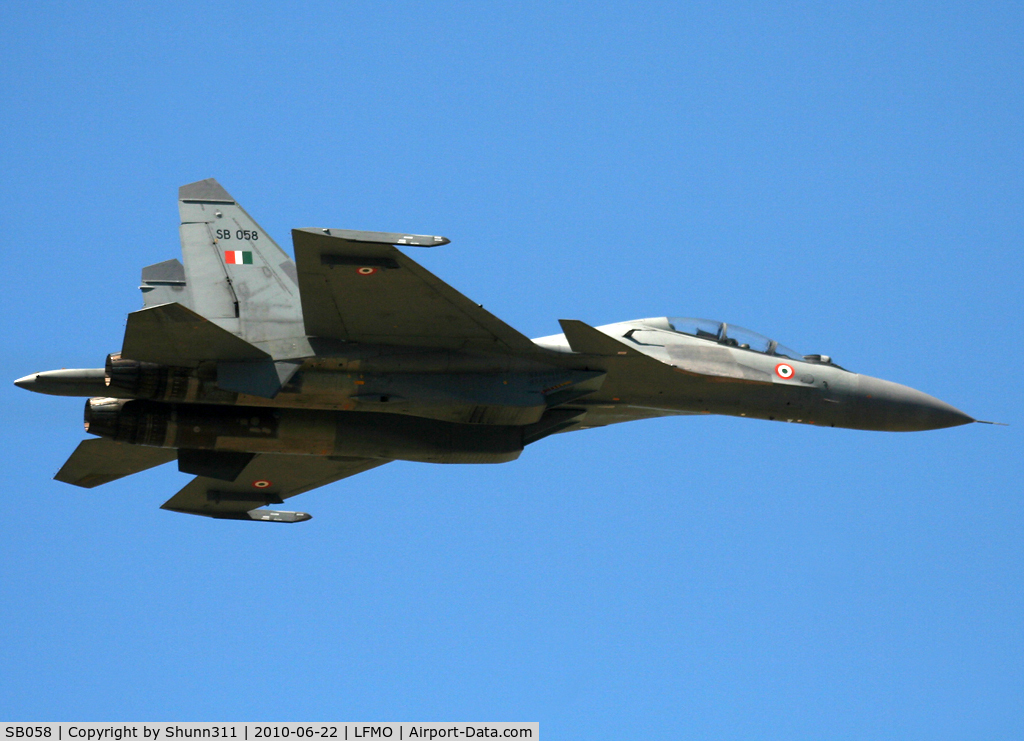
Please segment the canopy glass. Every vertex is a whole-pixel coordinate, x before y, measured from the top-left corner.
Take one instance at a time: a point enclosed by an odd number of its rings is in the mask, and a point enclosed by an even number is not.
[[[693,318],[668,317],[669,327],[677,333],[684,334],[742,349],[799,360],[803,360],[803,355],[760,334],[738,326],[712,320]]]

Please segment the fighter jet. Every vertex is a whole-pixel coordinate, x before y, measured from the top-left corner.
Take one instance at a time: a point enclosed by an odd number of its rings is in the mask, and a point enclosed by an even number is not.
[[[311,519],[308,513],[267,509],[295,495],[397,460],[437,463],[499,463],[517,459],[525,447],[550,435],[661,416],[718,414],[820,426],[889,431],[933,430],[977,421],[952,406],[910,387],[848,371],[824,355],[803,355],[755,332],[714,320],[658,317],[593,327],[577,320],[560,320],[561,334],[530,340],[414,262],[397,246],[427,248],[448,244],[446,237],[319,228],[293,229],[294,262],[213,178],[179,188],[181,256],[142,269],[143,309],[129,314],[121,350],[107,356],[104,368],[46,371],[17,379],[18,387],[45,394],[87,397],[84,428],[88,434],[54,478],[87,489],[175,460],[180,471],[196,477],[162,506],[171,511],[246,521],[295,522]]]

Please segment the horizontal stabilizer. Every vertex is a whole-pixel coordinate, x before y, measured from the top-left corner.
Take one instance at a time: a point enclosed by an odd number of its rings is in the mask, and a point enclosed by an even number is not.
[[[91,488],[172,461],[176,456],[176,450],[125,444],[105,438],[83,440],[55,476],[55,480],[86,488]]]
[[[204,361],[231,361],[266,360],[271,357],[266,353],[180,304],[170,303],[143,309],[129,314],[121,354],[123,358],[166,365],[192,366]]]

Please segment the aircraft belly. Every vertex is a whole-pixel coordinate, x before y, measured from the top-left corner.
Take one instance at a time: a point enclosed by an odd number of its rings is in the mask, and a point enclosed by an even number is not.
[[[523,448],[523,426],[459,424],[416,417],[368,412],[336,412],[320,410],[278,409],[201,405],[171,405],[138,400],[92,399],[86,406],[87,431],[118,442],[166,448],[239,452],[346,456],[431,462],[500,462],[516,459]]]
[[[489,425],[526,425],[536,423],[550,406],[573,396],[577,389],[581,395],[600,385],[600,373],[564,371],[523,373],[360,373],[309,369],[298,374],[295,383],[274,398],[275,406],[316,408],[403,415],[470,424]]]
[[[470,462],[502,462],[517,459],[523,448],[522,431],[519,427],[462,425],[413,417],[367,413],[350,413],[337,416],[337,431],[336,454],[443,463]]]
[[[261,363],[210,363],[196,368],[163,366],[126,359],[115,354],[108,357],[106,371],[107,387],[97,387],[115,398],[268,408],[315,409],[337,411],[376,412],[479,425],[528,425],[538,422],[548,408],[599,388],[604,376],[599,372],[559,370],[521,372],[414,373],[375,373],[323,368],[321,359],[300,361],[294,363],[263,361],[275,382],[281,367],[303,363],[299,369],[283,376],[284,385],[277,392],[255,395],[244,390],[255,379],[250,367]]]
[[[697,413],[668,408],[630,404],[617,404],[611,405],[590,404],[585,405],[586,415],[568,430],[586,429],[633,421],[671,416],[683,416]]]

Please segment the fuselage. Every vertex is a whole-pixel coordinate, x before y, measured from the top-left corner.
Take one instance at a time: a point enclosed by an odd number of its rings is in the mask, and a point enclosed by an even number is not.
[[[665,317],[618,323],[595,328],[622,344],[623,351],[601,355],[574,353],[564,334],[535,339],[539,353],[528,357],[410,347],[353,345],[307,359],[273,399],[224,390],[218,384],[217,364],[173,368],[109,356],[105,368],[45,372],[18,379],[18,386],[43,393],[92,397],[85,408],[88,432],[128,443],[158,447],[322,455],[341,455],[434,462],[503,462],[517,457],[523,446],[548,434],[660,416],[714,414],[833,427],[893,431],[929,430],[973,422],[972,418],[940,400],[906,386],[848,371],[820,356],[805,357],[765,339],[741,343],[742,331],[682,332]]]
[[[849,371],[831,362],[827,356],[804,356],[747,330],[732,331],[722,324],[717,337],[679,331],[669,318],[652,318],[606,325],[597,328],[677,372],[676,382],[665,382],[666,374],[659,374],[653,383],[610,375],[609,382],[586,401],[604,406],[630,399],[630,406],[663,408],[677,413],[718,414],[833,427],[885,431],[918,431],[957,426],[975,421],[971,416],[932,396],[900,384]],[[563,334],[534,340],[541,346],[565,352],[571,349]]]
[[[213,178],[181,186],[178,196],[182,260],[171,259],[142,268],[143,308],[128,314],[120,352],[109,355],[103,368],[50,371],[18,378],[15,385],[38,393],[89,397],[83,415],[87,432],[98,437],[81,441],[54,478],[86,489],[175,460],[180,471],[196,477],[162,505],[165,509],[218,518],[284,522],[307,521],[309,514],[261,509],[265,505],[396,460],[442,463],[498,463],[515,459],[526,446],[554,434],[655,417],[713,414],[831,427],[895,431],[927,430],[969,423],[973,419],[939,400],[905,386],[849,372],[822,356],[805,356],[759,334],[717,321],[660,317],[594,327],[577,320],[559,320],[563,334],[532,340],[419,265],[398,247],[435,247],[450,241],[440,236],[314,228],[292,229],[293,259]]]

